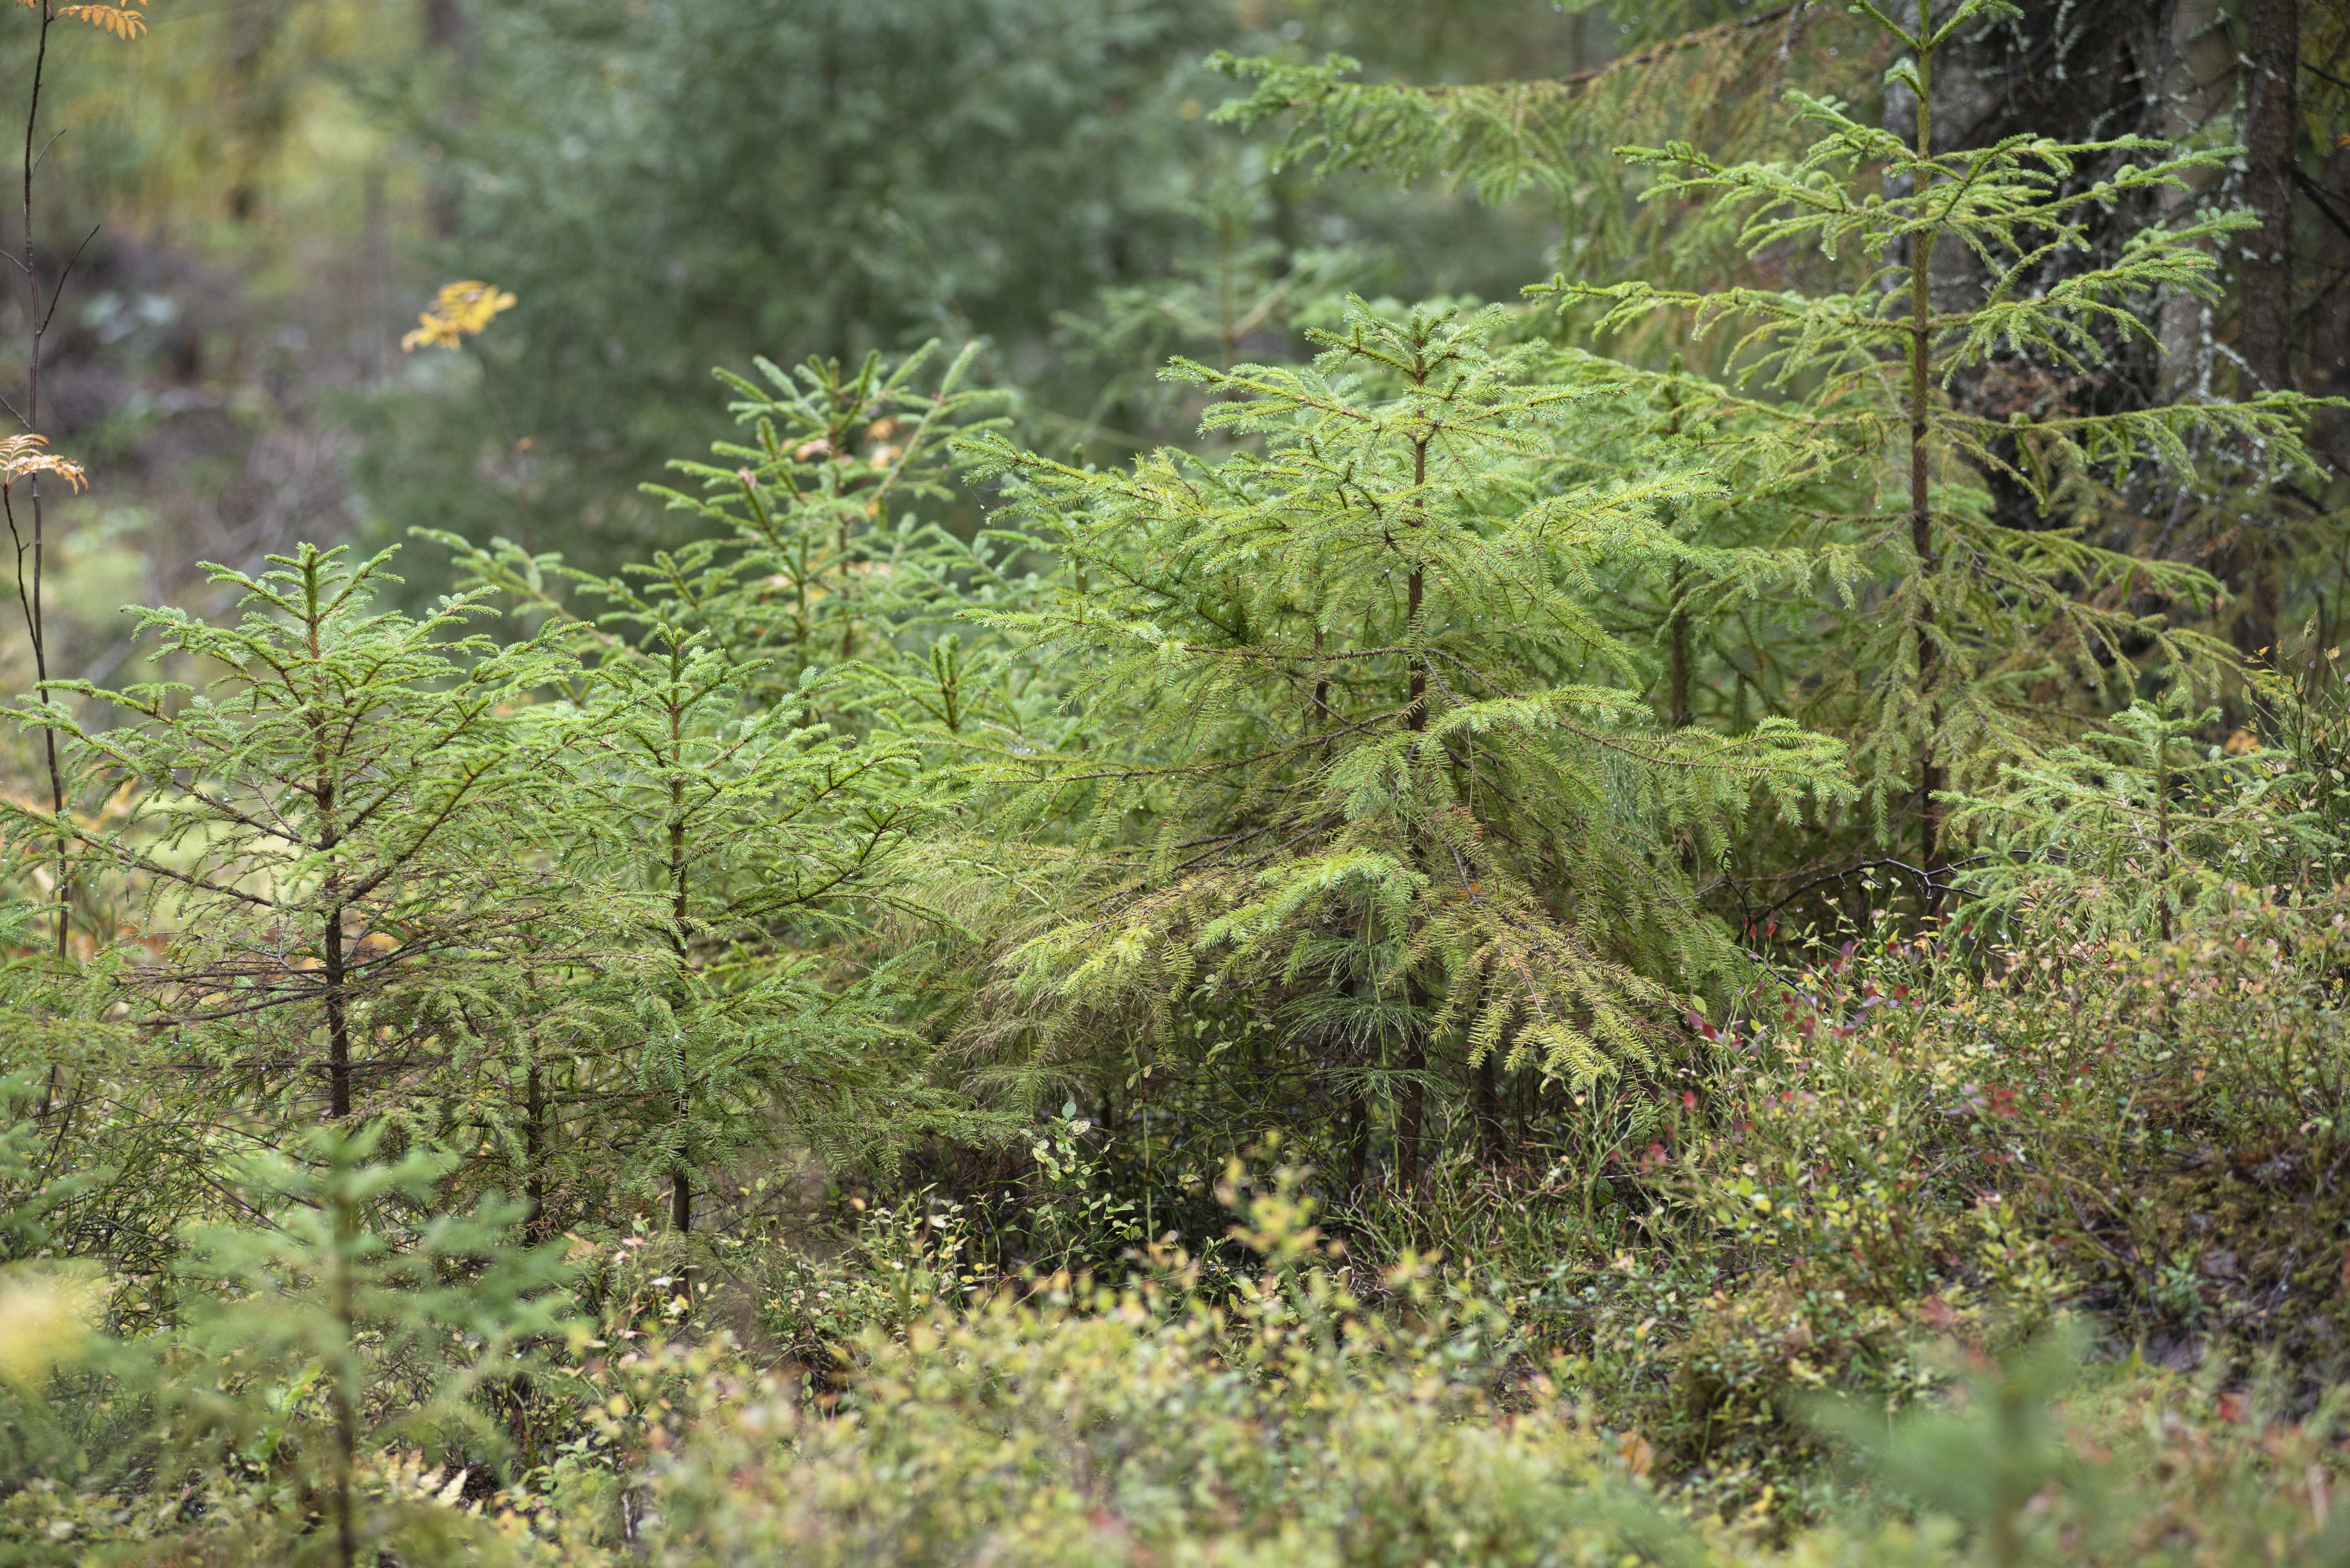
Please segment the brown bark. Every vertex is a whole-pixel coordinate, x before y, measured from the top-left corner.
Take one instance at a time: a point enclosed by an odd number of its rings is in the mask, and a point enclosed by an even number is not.
[[[1417,1182],[1425,1112],[1425,1073],[1427,1063],[1425,1041],[1416,1033],[1400,1064],[1407,1075],[1398,1122],[1397,1159],[1399,1179],[1408,1186]],[[1426,667],[1415,658],[1408,681],[1407,727],[1415,733],[1425,731],[1428,711]],[[1407,642],[1417,633],[1422,612],[1424,595],[1424,572],[1416,560],[1407,578]],[[1424,437],[1415,442],[1415,496],[1425,483],[1428,440]],[[1415,1007],[1423,1000],[1416,981],[1409,989]]]
[[[670,784],[669,846],[673,899],[672,943],[681,964],[687,957],[686,920],[689,908],[688,870],[685,849],[686,828],[682,781],[673,775]],[[690,1231],[692,1210],[692,1184],[690,1171],[681,1157],[671,1176],[671,1227],[681,1234]],[[681,707],[673,692],[670,712],[672,766],[681,762]],[[676,1115],[690,1141],[691,1099],[683,1078],[684,1064],[681,1064],[681,1082],[677,1094]]]
[[[1691,724],[1690,689],[1693,658],[1691,620],[1684,598],[1689,588],[1683,566],[1677,561],[1671,571],[1669,588],[1669,727],[1675,730],[1686,729]],[[1672,411],[1665,432],[1669,441],[1680,435],[1681,418],[1677,387],[1669,394]],[[1669,506],[1664,515],[1669,528],[1677,521]],[[1680,359],[1677,355],[1672,363],[1676,375],[1680,369]]]
[[[460,0],[421,0],[421,23],[427,49],[445,52],[458,70],[470,69],[475,62],[475,39]],[[456,233],[460,223],[459,193],[453,180],[436,171],[427,171],[427,208],[435,234],[445,238]],[[454,130],[473,119],[473,104],[460,96],[444,106],[442,123]],[[436,148],[432,155],[438,160],[442,152]]]
[[[1929,409],[1931,388],[1929,282],[1933,246],[1929,235],[1911,240],[1908,414],[1910,521],[1916,577],[1922,600],[1916,621],[1918,691],[1929,706],[1930,728],[1939,732],[1941,710],[1932,698],[1940,654],[1929,587],[1939,566],[1934,539],[1929,489]],[[1935,798],[1948,782],[1930,732],[1918,757],[1921,866],[1929,885],[1927,917],[1939,915],[1942,900],[1942,807]],[[1931,153],[1932,50],[1919,50],[1914,151],[1921,161]],[[1919,36],[1931,34],[1929,0],[1918,0]]]
[[[1677,731],[1691,725],[1690,686],[1693,655],[1690,619],[1679,598],[1683,590],[1681,568],[1675,566],[1671,589],[1674,598],[1669,623],[1669,727]]]
[[[48,318],[57,303],[54,292],[45,308],[35,252],[34,187],[38,158],[35,148],[48,35],[56,12],[45,2],[39,8],[39,24],[25,130],[22,168],[22,234],[17,262],[27,294],[28,363],[26,403],[18,417],[27,435],[38,432],[42,354]],[[38,474],[28,478],[31,520],[29,588],[24,574],[25,545],[16,538],[16,579],[44,706],[54,700],[44,685],[48,679],[44,608],[46,526]],[[61,836],[57,844],[55,952],[60,962],[68,956],[72,896],[68,840]],[[44,724],[41,731],[54,817],[63,820],[63,791],[54,729]],[[16,535],[13,507],[7,512],[10,534]],[[61,274],[56,287],[61,292],[66,279]]]
[[[1370,1144],[1371,1122],[1369,1103],[1358,1091],[1348,1100],[1345,1113],[1347,1136],[1347,1187],[1349,1193],[1360,1193],[1367,1178]]]
[[[534,1245],[546,1241],[549,1230],[546,1216],[546,1181],[545,1177],[546,1111],[543,1074],[537,1056],[538,1044],[535,1031],[530,1043],[533,1057],[528,1069],[525,1089],[525,1192],[527,1208],[525,1220],[525,1237]]]
[[[338,1122],[351,1116],[353,1067],[345,986],[347,965],[342,928],[344,910],[338,905],[329,909],[325,925],[325,1004],[329,1035],[329,1115]]]
[[[2257,390],[2287,389],[2291,384],[2288,359],[2292,313],[2297,53],[2299,28],[2296,0],[2247,0],[2245,10],[2248,36],[2247,199],[2262,225],[2247,236],[2241,272],[2242,291],[2238,348]]]
[[[1409,1076],[1404,1086],[1397,1127],[1397,1168],[1399,1183],[1407,1188],[1418,1185],[1426,1109],[1425,1076],[1428,1058],[1424,1042],[1415,1035],[1399,1065]],[[1414,1002],[1419,1001],[1417,986],[1412,991]]]
[[[2293,286],[2293,215],[2299,26],[2296,0],[2247,0],[2245,14],[2248,33],[2247,198],[2262,224],[2247,236],[2241,269],[2241,295],[2237,346],[2250,382],[2246,393],[2292,389],[2290,357]],[[2279,570],[2263,531],[2249,525],[2230,561],[2243,597],[2234,630],[2235,646],[2250,659],[2273,657],[2282,593]]]
[[[321,893],[324,904],[323,956],[324,1004],[328,1035],[329,1116],[338,1121],[348,1119],[352,1111],[352,1054],[345,987],[348,971],[344,926],[348,909],[341,895],[349,888],[335,853],[341,842],[338,795],[338,774],[328,715],[331,698],[324,673],[320,674],[310,722],[316,772],[314,793],[319,825],[317,849],[328,857],[328,870]],[[314,581],[308,595],[307,649],[314,662],[323,659],[320,623],[324,618]]]
[[[1478,1137],[1482,1150],[1489,1157],[1500,1155],[1505,1140],[1500,1083],[1499,1047],[1489,1053],[1478,1063],[1473,1082],[1473,1107]]]
[[[336,1232],[331,1277],[331,1309],[340,1331],[340,1353],[328,1371],[335,1423],[334,1449],[336,1476],[337,1556],[338,1568],[356,1568],[359,1549],[354,1496],[358,1423],[348,1369],[356,1327],[355,1293],[351,1272],[359,1223],[358,1211],[348,1192],[348,1172],[341,1168],[346,1155],[337,1152],[338,1183],[333,1201]]]
[[[467,41],[468,30],[463,14],[456,0],[422,0],[422,18],[427,47],[460,51]]]

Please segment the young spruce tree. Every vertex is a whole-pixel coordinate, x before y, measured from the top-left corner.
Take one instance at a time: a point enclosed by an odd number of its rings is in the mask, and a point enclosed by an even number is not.
[[[1162,451],[1121,472],[1070,468],[985,436],[968,450],[1066,562],[1056,605],[995,618],[1062,654],[1086,712],[1081,742],[997,763],[1002,784],[1086,825],[1059,919],[1012,956],[1027,989],[1067,1023],[1134,996],[1153,999],[1165,1051],[1180,1045],[1180,1019],[1223,1013],[1319,1064],[1360,1170],[1375,1102],[1393,1103],[1396,1162],[1408,1178],[1419,1159],[1439,1060],[1520,1064],[1580,1081],[1648,1060],[1694,989],[1731,979],[1732,946],[1697,909],[1682,836],[1702,864],[1758,796],[1785,814],[1839,789],[1840,748],[1775,719],[1737,737],[1657,728],[1645,696],[1645,653],[1609,634],[1595,598],[1602,567],[1633,558],[1709,576],[1747,567],[1673,535],[1659,508],[1706,490],[1703,475],[1663,466],[1560,483],[1550,459],[1583,394],[1532,378],[1533,351],[1492,347],[1503,314],[1421,310],[1393,319],[1355,301],[1311,369],[1174,367],[1212,396],[1204,427],[1263,443],[1216,463]]]
[[[2034,756],[2085,712],[2128,704],[2141,663],[2210,675],[2229,658],[2225,646],[2176,625],[2170,607],[2210,604],[2218,585],[2192,566],[2103,548],[2087,527],[2140,466],[2191,467],[2190,433],[2262,452],[2279,470],[2306,462],[2295,432],[2305,401],[2280,392],[2246,403],[2188,402],[2102,413],[2055,395],[2056,377],[2094,372],[2131,336],[2150,334],[2145,307],[2159,290],[2217,293],[2210,242],[2255,222],[2249,214],[2195,211],[2176,229],[2149,222],[2116,254],[2074,269],[2055,265],[2070,253],[2092,253],[2090,217],[2165,196],[2229,155],[2135,136],[2074,141],[2022,133],[1988,147],[1948,148],[1936,137],[1934,62],[1960,28],[2015,13],[2003,0],[1967,0],[1941,14],[1923,0],[1908,24],[1865,2],[1858,7],[1908,52],[1887,74],[1910,123],[1900,132],[1866,122],[1836,99],[1790,90],[1799,121],[1823,133],[1794,161],[1721,162],[1683,141],[1626,153],[1659,174],[1646,199],[1704,198],[1752,254],[1808,249],[1851,265],[1845,289],[1821,295],[1757,286],[1690,293],[1635,281],[1593,289],[1563,275],[1534,294],[1605,306],[1601,328],[1620,331],[1659,313],[1687,313],[1700,330],[1734,323],[1733,376],[1783,400],[1781,417],[1746,427],[1763,469],[1805,478],[1845,467],[1859,481],[1852,511],[1827,516],[1816,539],[1861,561],[1863,580],[1845,587],[1838,622],[1813,657],[1827,679],[1798,708],[1810,722],[1846,735],[1882,829],[1898,800],[1912,810],[1927,908],[1939,910],[1949,882],[1945,791],[1988,783],[2002,763]],[[2017,392],[1999,417],[1950,395],[1965,374],[2000,376]],[[1994,483],[2015,486],[2040,512],[2032,525],[2003,518],[1992,504]]]
[[[169,1040],[182,1077],[251,1108],[305,1119],[402,1112],[435,1131],[504,1005],[505,957],[525,938],[577,930],[572,888],[517,853],[579,735],[531,701],[571,666],[548,639],[502,648],[463,628],[484,611],[460,597],[419,619],[373,610],[371,597],[387,579],[382,556],[359,565],[307,545],[260,577],[216,567],[213,578],[244,594],[240,622],[221,628],[176,607],[140,613],[162,659],[183,659],[208,677],[203,691],[161,682],[115,691],[76,681],[53,687],[110,711],[107,728],[79,722],[55,704],[20,709],[19,722],[58,728],[73,784],[64,813],[2,803],[10,834],[71,843],[79,877],[108,877],[161,940],[152,960],[120,971],[137,1025]]]
[[[191,1306],[169,1376],[158,1392],[175,1453],[220,1498],[242,1498],[244,1507],[219,1507],[190,1532],[234,1552],[238,1534],[255,1560],[322,1563],[354,1568],[396,1550],[401,1562],[469,1562],[486,1532],[481,1521],[453,1509],[471,1465],[505,1459],[509,1442],[476,1396],[488,1385],[528,1373],[534,1344],[559,1343],[569,1308],[561,1246],[522,1244],[523,1204],[493,1199],[464,1213],[439,1212],[454,1157],[420,1152],[382,1159],[385,1127],[309,1128],[289,1156],[262,1155],[247,1162],[237,1183],[251,1222],[196,1229],[179,1272]],[[429,1483],[400,1461],[403,1449],[427,1453],[435,1469]]]
[[[595,867],[598,877],[644,893],[658,914],[643,930],[672,957],[670,981],[644,997],[644,1051],[639,1064],[639,1158],[666,1172],[673,1229],[691,1229],[697,1171],[780,1124],[828,1152],[870,1155],[899,1123],[865,1093],[891,1082],[888,976],[827,968],[819,938],[864,905],[892,897],[891,864],[923,810],[910,784],[911,753],[900,742],[860,742],[808,718],[833,692],[811,669],[785,701],[761,708],[747,696],[766,676],[766,659],[734,660],[673,622],[646,615],[643,644],[606,649],[581,707],[604,763],[582,771],[583,793],[567,838],[567,859]],[[921,1096],[910,1088],[894,1102],[904,1110]]]
[[[1018,587],[988,541],[966,545],[936,514],[951,500],[944,444],[955,432],[987,426],[1002,394],[965,385],[977,350],[966,349],[930,383],[935,343],[895,362],[870,354],[851,371],[834,360],[813,359],[788,372],[763,359],[758,380],[721,369],[717,375],[737,396],[729,407],[751,439],[715,443],[712,461],[675,460],[670,465],[695,489],[648,484],[646,492],[692,520],[699,536],[608,578],[574,570],[556,554],[531,555],[502,537],[479,545],[454,534],[417,531],[454,552],[463,581],[504,595],[515,615],[585,623],[598,613],[576,602],[580,597],[611,606],[606,622],[672,627],[756,676],[743,695],[762,709],[783,702],[859,733],[875,720],[874,702],[906,711],[887,722],[961,730],[972,695],[955,647],[940,653],[941,633],[964,607],[999,603]],[[837,671],[821,706],[810,709],[801,679],[811,670]]]
[[[2304,797],[2307,782],[2284,754],[2243,744],[2213,744],[2220,712],[2191,704],[2184,687],[2174,687],[2158,701],[2136,703],[2102,729],[2028,765],[2009,765],[1991,793],[1951,796],[1951,826],[1980,850],[1964,883],[1978,898],[1959,915],[1970,926],[2018,921],[2033,909],[2079,940],[2172,939],[2220,904],[2215,896],[2230,883],[2328,881],[2342,845]]]
[[[899,1018],[905,1001],[868,935],[878,918],[911,901],[901,857],[949,780],[922,761],[1027,708],[1000,649],[972,649],[943,627],[966,605],[999,603],[1016,588],[987,545],[968,545],[920,510],[944,501],[943,439],[983,418],[995,394],[966,389],[970,350],[931,382],[929,348],[899,361],[811,361],[789,373],[761,360],[761,380],[723,373],[750,441],[718,443],[714,461],[673,463],[702,493],[648,486],[707,531],[614,577],[596,577],[497,539],[483,546],[443,534],[470,585],[505,596],[514,612],[559,628],[587,659],[575,720],[592,739],[562,831],[563,862],[646,901],[639,938],[669,954],[671,978],[640,994],[640,1042],[622,1116],[598,1135],[628,1145],[623,1163],[664,1183],[673,1229],[691,1229],[700,1173],[752,1140],[782,1134],[839,1159],[864,1160],[956,1114],[920,1077]]]

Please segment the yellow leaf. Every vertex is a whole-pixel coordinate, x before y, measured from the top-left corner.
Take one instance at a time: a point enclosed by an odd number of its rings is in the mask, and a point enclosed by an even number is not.
[[[0,1271],[0,1377],[23,1387],[44,1382],[54,1364],[77,1356],[103,1301],[103,1281],[94,1269],[22,1262]]]
[[[496,315],[518,303],[514,293],[497,290],[494,286],[473,280],[463,280],[443,286],[430,306],[419,316],[420,326],[401,338],[402,351],[411,352],[421,347],[458,348],[465,337],[480,335]]]

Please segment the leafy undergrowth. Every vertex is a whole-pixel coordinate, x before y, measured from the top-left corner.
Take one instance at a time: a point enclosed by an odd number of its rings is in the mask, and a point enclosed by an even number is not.
[[[1605,1358],[1540,1344],[1533,1318],[1419,1258],[1378,1271],[1376,1308],[1350,1286],[1364,1268],[1320,1228],[1292,1169],[1254,1183],[1236,1166],[1226,1182],[1238,1272],[1154,1249],[1118,1289],[1062,1274],[1008,1289],[974,1284],[948,1246],[903,1252],[904,1281],[822,1370],[749,1352],[731,1333],[705,1330],[725,1287],[665,1272],[658,1241],[583,1258],[604,1318],[540,1369],[525,1400],[544,1426],[535,1463],[508,1449],[504,1486],[463,1463],[454,1428],[377,1453],[352,1480],[387,1563],[2271,1563],[2350,1561],[2350,1459],[2336,1397],[2311,1403],[2272,1366],[2231,1377],[2216,1354],[2192,1376],[2095,1350],[2086,1315],[2054,1306],[2039,1334],[1996,1357],[1962,1343],[1962,1308],[1902,1331],[1873,1308],[1826,1314],[1792,1294],[1799,1271],[1699,1302],[1646,1431],[1617,1419]],[[104,1477],[68,1444],[0,1510],[8,1562],[269,1563],[326,1555],[335,1526],[322,1488],[301,1485],[302,1456],[333,1419],[317,1362],[296,1358],[270,1386],[275,1420],[204,1451],[197,1432],[158,1430],[138,1473]],[[1734,1346],[1761,1345],[1782,1310],[1816,1336],[1804,1353],[1754,1355],[1738,1399],[1777,1389],[1772,1420],[1817,1449],[1802,1511],[1750,1473],[1738,1501],[1674,1459],[1675,1417],[1701,1376],[1727,1376]],[[1933,1396],[1898,1412],[1884,1397],[1794,1393],[1856,1380],[1868,1333],[1902,1348],[1879,1363]],[[77,1376],[172,1427],[119,1347]],[[11,1421],[21,1463],[32,1427]]]
[[[194,1280],[137,1282],[158,1307],[88,1339],[68,1320],[107,1287],[82,1276],[12,1274],[0,1563],[334,1561],[344,1523],[382,1563],[2264,1563],[2350,1562],[2343,1347],[2350,1305],[2341,980],[2350,950],[2350,898],[2228,886],[2171,941],[2072,935],[2058,914],[1985,963],[1875,924],[1790,961],[1736,1013],[1696,1022],[1691,1054],[1584,1091],[1556,1143],[1506,1160],[1454,1158],[1410,1186],[1343,1190],[1275,1142],[1213,1182],[1230,1231],[1149,1243],[1097,1129],[1067,1110],[1039,1135],[1018,1256],[960,1199],[935,1190],[844,1207],[849,1224],[823,1249],[744,1236],[567,1235],[484,1271],[497,1214],[393,1239],[320,1222],[271,1241],[226,1314],[173,1314]],[[429,1186],[437,1166],[390,1177],[323,1135],[313,1165],[268,1177],[320,1214],[363,1210],[366,1183]],[[65,1188],[14,1210],[27,1237]]]

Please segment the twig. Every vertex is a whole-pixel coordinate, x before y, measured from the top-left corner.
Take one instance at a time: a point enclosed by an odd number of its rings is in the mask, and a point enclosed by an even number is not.
[[[66,285],[74,267],[90,242],[99,231],[100,225],[94,224],[61,272],[58,281],[52,292],[48,310],[43,317],[37,332],[45,335],[58,306],[61,302]]]
[[[25,130],[22,182],[23,239],[19,264],[29,295],[28,320],[40,322],[31,329],[26,399],[19,421],[29,433],[36,433],[41,347],[47,324],[34,250],[33,189],[38,157],[34,150],[48,31],[56,15],[43,0]],[[20,595],[35,659],[36,685],[48,703],[43,590],[46,548],[46,530],[37,473],[29,480],[33,514],[29,594],[20,577]],[[61,962],[68,955],[72,893],[68,839],[60,836],[58,846],[55,954]],[[53,816],[61,822],[65,816],[61,771],[57,763],[55,726],[42,725],[46,761],[51,786]],[[45,1093],[41,1112],[48,1111],[48,1095]],[[14,535],[13,509],[8,515]]]
[[[2350,223],[2334,207],[2332,195],[2297,167],[2288,165],[2288,172],[2295,183],[2309,196],[2324,216],[2343,234],[2350,237]]]

